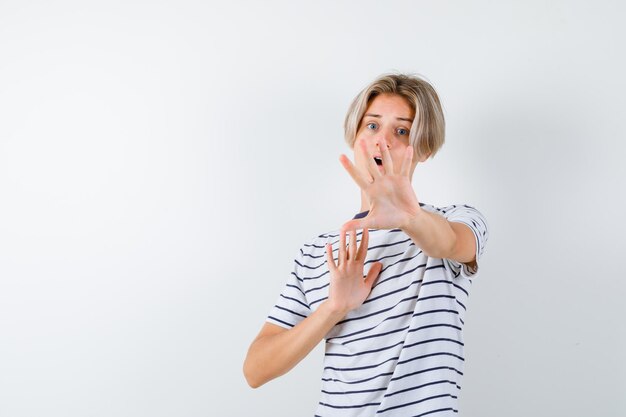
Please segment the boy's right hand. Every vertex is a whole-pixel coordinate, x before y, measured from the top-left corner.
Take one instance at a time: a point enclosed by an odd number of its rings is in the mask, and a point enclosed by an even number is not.
[[[330,273],[329,296],[327,302],[332,310],[344,316],[350,311],[361,306],[370,293],[373,285],[382,268],[382,263],[376,262],[372,265],[366,277],[362,276],[368,247],[368,229],[364,228],[360,244],[357,249],[356,234],[355,230],[350,231],[350,242],[346,251],[346,232],[340,232],[340,236],[337,265],[334,260],[331,245],[326,243],[326,259]]]

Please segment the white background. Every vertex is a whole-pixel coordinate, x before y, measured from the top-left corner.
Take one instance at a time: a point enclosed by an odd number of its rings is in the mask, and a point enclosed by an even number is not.
[[[478,208],[488,219],[491,234],[473,288],[466,329],[466,366],[460,400],[462,416],[626,416],[626,340],[624,326],[624,209],[626,90],[624,6],[620,1],[435,1],[248,2],[164,1],[0,1],[0,416],[312,416],[319,396],[322,354],[321,345],[289,374],[254,391],[246,385],[241,368],[247,350],[292,269],[292,261],[303,241],[339,226],[359,211],[359,191],[337,160],[341,152],[353,157],[343,140],[342,122],[348,105],[359,90],[381,73],[395,70],[423,74],[439,91],[447,119],[447,142],[435,158],[417,166],[413,182],[419,200],[437,206],[466,202]]]

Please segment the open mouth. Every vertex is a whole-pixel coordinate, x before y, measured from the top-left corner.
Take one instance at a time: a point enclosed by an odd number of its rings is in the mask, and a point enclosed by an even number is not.
[[[378,166],[382,166],[382,159],[379,157],[375,157],[373,158],[376,163]]]

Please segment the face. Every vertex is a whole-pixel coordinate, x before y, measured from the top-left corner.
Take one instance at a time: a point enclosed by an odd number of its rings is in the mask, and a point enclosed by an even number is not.
[[[359,125],[353,149],[355,164],[363,172],[367,172],[367,162],[361,148],[361,143],[364,143],[368,154],[374,157],[380,171],[384,172],[381,149],[378,145],[383,137],[388,147],[394,167],[394,171],[399,172],[405,157],[406,146],[410,146],[409,138],[410,130],[415,114],[405,98],[394,94],[380,94],[371,101]],[[411,177],[418,161],[414,154],[410,172]]]

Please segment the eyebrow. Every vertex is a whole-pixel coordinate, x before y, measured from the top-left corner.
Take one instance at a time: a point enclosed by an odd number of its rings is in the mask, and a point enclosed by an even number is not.
[[[370,116],[369,117],[379,118],[382,116],[378,114],[367,113],[362,117]],[[400,120],[411,122],[414,120],[410,118],[398,117],[395,119]]]

